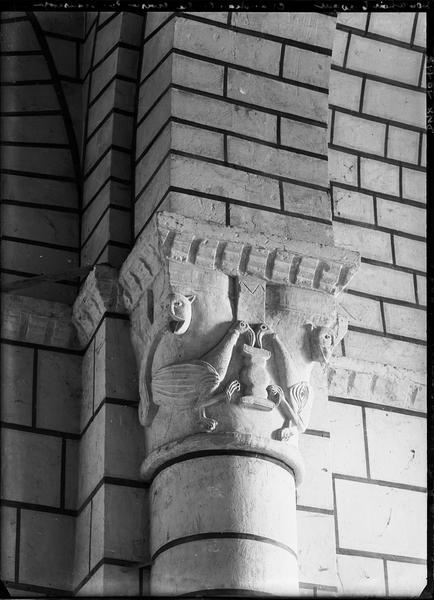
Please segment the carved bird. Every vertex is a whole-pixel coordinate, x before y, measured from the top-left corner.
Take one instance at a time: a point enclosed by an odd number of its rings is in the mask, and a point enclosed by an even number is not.
[[[231,326],[226,334],[218,344],[200,359],[188,362],[169,365],[158,370],[152,377],[151,385],[153,402],[158,405],[195,406],[199,413],[200,422],[209,431],[214,430],[217,425],[217,421],[206,416],[205,409],[225,397],[229,400],[240,387],[237,381],[231,382],[225,392],[219,392],[219,388],[226,375],[231,358],[233,349],[240,335],[250,330],[247,323],[240,321]]]

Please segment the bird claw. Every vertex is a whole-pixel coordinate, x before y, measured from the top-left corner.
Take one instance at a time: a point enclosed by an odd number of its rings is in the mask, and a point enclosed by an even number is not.
[[[278,439],[281,441],[286,442],[290,440],[290,439],[294,434],[294,432],[288,427],[284,427],[278,431]]]
[[[241,388],[240,383],[238,380],[234,380],[227,386],[226,391],[226,397],[228,402],[231,402],[232,400],[233,395],[237,392],[239,392]]]
[[[207,432],[211,432],[215,430],[217,426],[218,422],[214,419],[206,417],[202,417],[201,420],[201,425]]]

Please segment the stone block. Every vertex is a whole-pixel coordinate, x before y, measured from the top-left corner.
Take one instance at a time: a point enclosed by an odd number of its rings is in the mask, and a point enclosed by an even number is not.
[[[344,183],[356,186],[358,185],[357,162],[357,156],[338,151],[333,149],[329,149],[329,160],[328,162],[329,174],[331,181]]]
[[[340,584],[339,588],[339,593],[344,596],[385,597],[386,595],[383,560],[380,558],[374,558],[337,554],[338,580]]]
[[[147,490],[143,489],[124,486],[109,485],[103,485],[92,500],[91,568],[103,559],[124,560],[143,563],[149,560],[147,545],[149,541],[147,505]],[[128,505],[128,511],[124,510]]]
[[[160,12],[150,11],[146,15],[146,25],[145,32],[146,38],[154,31],[159,27],[173,14],[173,10],[172,12],[164,11]]]
[[[426,220],[426,209],[420,208],[384,199],[380,197],[377,200],[377,209],[378,223],[380,226],[421,236],[426,236],[426,231],[427,227]]]
[[[337,29],[334,36],[332,58],[332,64],[342,67],[344,63],[345,54],[348,41],[348,32]]]
[[[231,225],[237,225],[249,229],[253,228],[272,235],[277,233],[298,239],[302,239],[312,241],[317,241],[321,240],[325,243],[330,243],[332,239],[332,230],[330,226],[322,223],[317,223],[301,218],[280,214],[276,220],[276,213],[266,212],[260,208],[232,205],[230,207],[230,217]]]
[[[386,331],[389,333],[416,338],[422,340],[426,340],[426,315],[425,311],[397,305],[384,303],[384,309],[386,325]]]
[[[281,118],[281,145],[317,153],[327,155],[327,130],[324,128],[305,123],[299,121]]]
[[[420,11],[417,15],[417,23],[414,41],[414,44],[418,45],[425,48],[426,46],[426,14]]]
[[[95,340],[92,340],[89,346],[83,356],[82,361],[82,369],[81,374],[82,390],[80,416],[80,431],[82,431],[88,422],[93,413],[94,401],[94,352]]]
[[[1,132],[1,137],[2,141],[31,142],[36,139],[42,143],[57,143],[66,144],[67,140],[62,117],[54,115],[47,116],[41,115],[28,115],[24,116],[6,116],[0,118]]]
[[[337,22],[338,24],[357,29],[364,31],[366,27],[367,14],[362,12],[339,12],[338,15]]]
[[[153,108],[145,119],[137,128],[137,138],[136,159],[147,149],[158,133],[167,122],[172,115],[172,93],[169,89]]]
[[[173,79],[173,83],[178,84],[214,94],[222,94],[223,88],[224,67],[202,60],[180,55],[175,52],[173,55],[173,70],[172,75]]]
[[[414,370],[422,370],[426,368],[426,347],[403,341],[352,331],[350,331],[345,338],[345,355],[351,358],[377,362],[384,364],[389,364],[399,368],[404,368]]]
[[[135,402],[138,398],[138,383],[136,369],[136,363],[131,344],[130,333],[130,325],[127,320],[106,318],[96,334],[95,343],[95,384],[94,411],[105,398],[116,398],[122,400]]]
[[[348,311],[347,317],[349,317],[349,324],[358,327],[383,331],[383,325],[381,313],[380,302],[376,300],[359,296],[352,294],[344,294],[339,304],[344,308],[344,312]]]
[[[100,256],[101,250],[105,247],[107,243],[116,242],[128,244],[130,241],[130,215],[127,211],[110,208],[105,214],[89,238],[82,247],[81,260],[86,264],[92,264],[98,261],[99,263],[104,262]]]
[[[389,596],[396,597],[420,597],[427,584],[427,566],[422,564],[414,564],[406,562],[391,561],[387,561],[386,565],[388,580]]]
[[[197,127],[193,127],[175,122],[171,124],[171,146],[174,150],[178,150],[195,154],[200,156],[207,157],[219,160],[224,160],[223,141],[223,134],[205,130]]]
[[[36,51],[40,50],[38,41],[37,40],[30,20],[27,21],[9,22],[6,26],[2,28],[2,52],[11,52]]]
[[[74,214],[48,210],[46,208],[42,209],[3,204],[2,209],[3,230],[3,235],[50,243],[72,246],[78,246],[78,215]]]
[[[108,153],[90,174],[87,178],[84,188],[84,202],[86,206],[99,190],[104,183],[111,177],[119,178],[129,180],[131,168],[131,160],[130,155],[116,150],[113,150],[109,153]]]
[[[6,344],[2,344],[1,365],[1,412],[3,421],[30,426],[32,423],[32,401],[33,371],[34,349]]]
[[[125,81],[119,78],[112,81],[112,82],[101,95],[96,102],[89,107],[88,118],[88,132],[90,137],[94,131],[112,109],[116,107],[126,111],[132,112],[134,110],[135,84],[129,81]]]
[[[101,567],[103,574],[103,595],[107,597],[120,596],[139,596],[139,589],[140,573],[139,569],[132,569],[128,567],[106,564]]]
[[[363,151],[368,153],[384,155],[385,132],[386,128],[385,124],[364,119],[336,111],[335,115],[333,135],[333,143],[338,145]]]
[[[426,418],[410,415],[372,409],[366,409],[367,440],[368,446],[371,478],[411,485],[427,487]]]
[[[337,585],[336,578],[335,544],[334,521],[334,516],[314,512],[302,511],[298,510],[297,515],[298,549],[299,565],[299,581],[308,583],[332,586]]]
[[[114,18],[109,21],[106,25],[97,31],[94,54],[94,63],[99,62],[115,45],[118,41],[120,37],[123,15],[119,12]]]
[[[398,236],[394,237],[396,260],[398,265],[421,271],[426,271],[426,243]]]
[[[2,432],[2,498],[14,501],[40,504],[52,506],[59,506],[60,498],[61,463],[61,445],[63,441],[59,438],[25,431],[21,431],[4,428]]]
[[[72,586],[72,565],[74,549],[74,517],[66,515],[54,514],[39,511],[21,510],[20,562],[20,580],[28,584],[39,585],[49,588],[51,587],[64,590],[70,590]]]
[[[199,193],[203,192],[230,199],[239,200],[260,206],[264,205],[279,207],[280,203],[278,182],[270,178],[248,173],[230,168],[184,157],[176,156],[171,159],[172,171],[172,185],[181,188],[186,186],[190,189]]]
[[[426,134],[422,134],[421,156],[421,165],[422,167],[426,167],[426,156],[427,152],[426,147],[426,141],[427,137]]]
[[[356,226],[345,223],[335,222],[333,227],[335,236],[335,241],[336,245],[361,252],[362,257],[392,263],[392,258],[391,239],[390,234],[369,228]]]
[[[140,194],[136,200],[134,209],[135,211],[134,225],[135,229],[135,236],[139,233],[154,211],[167,191],[171,180],[171,173],[170,169],[171,161],[171,157],[167,157],[152,178],[143,193],[136,187],[136,193]]]
[[[422,54],[396,45],[391,45],[386,43],[356,35],[351,37],[346,67],[350,69],[383,77],[399,82],[408,84],[417,85],[418,81],[421,64]]]
[[[143,56],[140,81],[142,81],[156,66],[173,47],[175,27],[175,19],[171,19],[157,32],[145,43],[143,51]]]
[[[362,78],[337,71],[332,70],[330,76],[330,84],[329,101],[330,105],[338,106],[344,108],[355,111],[359,111],[359,107],[361,91]]]
[[[418,558],[425,558],[426,550],[426,497],[424,493],[369,483],[335,479],[336,493],[339,548]]]
[[[360,185],[364,188],[370,189],[379,193],[399,196],[399,168],[400,167],[383,162],[361,157],[360,162],[360,174],[361,180]]]
[[[145,456],[143,428],[139,423],[137,411],[136,407],[113,405],[108,404],[106,407],[105,440],[105,464],[104,469],[105,475],[109,476],[129,479],[137,481],[141,481],[139,473],[140,466]]]
[[[426,202],[426,173],[422,171],[417,171],[405,168],[402,168],[402,194],[404,198],[424,203]]]
[[[309,429],[313,430],[326,431],[330,431],[328,407],[328,389],[327,374],[319,365],[315,365],[312,370],[310,383],[314,391],[314,407],[309,422]]]
[[[283,182],[284,209],[293,213],[299,213],[303,215],[315,216],[324,219],[331,220],[330,199],[328,192],[314,189],[287,182]]]
[[[92,575],[80,589],[76,592],[76,596],[81,597],[94,597],[103,596],[104,592],[103,576],[104,566],[105,565],[101,565],[98,570],[94,573]]]
[[[266,12],[233,12],[232,23],[235,26],[281,37],[286,40],[293,40],[330,49],[332,48],[335,23],[334,18],[325,14],[315,13]]]
[[[120,47],[116,49],[105,58],[103,62],[98,65],[92,72],[91,89],[91,102],[98,96],[114,77],[126,77],[135,79],[137,75],[137,68],[139,55],[138,51]],[[114,83],[116,87],[120,81],[116,80]],[[131,98],[129,102],[134,102]]]
[[[77,15],[74,11],[68,12],[52,10],[45,12],[41,11],[37,11],[36,18],[41,26],[42,30],[46,32],[69,35],[76,38],[80,39],[83,33],[83,27],[84,23],[81,15]],[[89,16],[94,15],[96,13],[90,13]]]
[[[409,12],[390,13],[390,15],[383,14],[380,12],[373,12],[371,15],[368,31],[376,34],[405,42],[410,43],[414,21],[415,13]],[[422,12],[419,17],[425,17]]]
[[[6,580],[11,581],[15,581],[16,541],[17,511],[18,509],[6,506],[1,506],[1,513],[1,567],[0,566],[2,582]]]
[[[309,507],[329,509],[333,509],[333,499],[331,473],[332,458],[331,454],[330,439],[325,437],[306,433],[300,436],[299,443],[299,447],[305,462],[306,476],[297,491],[297,504]]]
[[[283,67],[283,76],[289,79],[325,88],[328,88],[330,68],[330,56],[295,47],[290,47],[286,46]]]
[[[373,224],[375,220],[374,206],[373,197],[370,195],[351,190],[341,189],[334,184],[332,192],[333,198],[334,213],[336,216],[349,219]]]
[[[73,589],[75,589],[83,580],[88,574],[89,570],[90,527],[91,505],[90,501],[76,518],[75,527],[74,559],[73,566]]]
[[[228,159],[230,163],[236,164],[261,171],[265,171],[271,175],[275,175],[298,180],[304,182],[326,187],[328,182],[327,161],[320,159],[291,152],[286,150],[273,148],[260,144],[236,138],[228,137]]]
[[[350,282],[350,289],[374,295],[382,296],[386,298],[392,298],[414,303],[415,299],[412,275],[404,272],[365,263],[361,263],[359,270]]]
[[[228,68],[228,97],[269,109],[306,118],[327,123],[327,94],[300,87],[296,85],[274,80]]]
[[[329,403],[330,426],[331,432],[332,466],[333,473],[363,477],[367,475],[365,455],[364,428],[363,430],[362,407],[331,401]]]
[[[66,444],[65,469],[65,508],[73,510],[77,509],[78,487],[78,475],[79,441],[68,439],[65,440]]]
[[[42,55],[22,55],[2,56],[0,59],[0,66],[4,83],[33,80],[51,80],[45,57]]]
[[[394,87],[391,85],[367,79],[365,89],[363,107],[363,112],[372,115],[423,128],[425,125],[425,118],[426,112],[425,105],[426,101],[425,94],[420,92],[404,88]]]
[[[210,221],[222,224],[225,224],[226,218],[226,212],[225,203],[197,196],[175,192],[170,192],[160,206],[161,211],[174,212],[189,217],[196,217],[206,221]]]
[[[38,354],[37,397],[37,410],[36,423],[38,427],[73,433],[79,433],[81,391],[81,357],[57,352],[44,351],[40,350]]]
[[[213,99],[180,90],[172,90],[172,115],[199,124],[208,125],[232,132],[254,137],[268,141],[276,141],[276,117],[256,110],[238,106],[221,100]]]
[[[181,18],[176,19],[174,43],[176,48],[207,57],[216,59],[237,65],[248,67],[271,74],[279,75],[280,44],[269,40],[221,28],[213,25]]]
[[[7,146],[2,149],[2,160],[3,168],[18,171],[25,171],[33,173],[66,177],[74,177],[71,159],[71,155],[69,150],[46,148],[38,148],[38,152],[35,152],[33,148]]]
[[[387,157],[404,162],[408,162],[417,164],[418,160],[419,146],[419,133],[406,129],[390,126],[387,143]]]
[[[76,56],[77,48],[77,42],[74,40],[55,38],[46,38],[53,59],[56,67],[57,72],[60,76],[73,77],[71,78],[78,77]]]
[[[421,275],[417,275],[416,277],[417,281],[417,292],[419,303],[426,306],[427,285],[426,278],[426,277]]]
[[[2,98],[2,111],[7,112],[27,112],[34,111],[36,112],[48,110],[59,110],[58,100],[53,85],[30,84],[28,85],[12,86],[5,89]]]
[[[121,146],[125,148],[129,149],[132,139],[133,119],[129,116],[113,113],[87,142],[85,157],[85,171],[88,172],[89,168],[109,149],[111,145]]]
[[[73,208],[77,208],[78,204],[78,197],[75,183],[69,182],[63,182],[52,180],[48,180],[9,174],[2,178],[1,187],[2,196],[10,200],[23,201],[39,204],[47,204],[55,206],[64,206]]]
[[[80,442],[79,453],[78,485],[77,504],[80,507],[104,475],[105,453],[105,446],[106,442],[105,435],[105,428],[106,410],[107,406],[103,406],[98,413],[83,435]]]

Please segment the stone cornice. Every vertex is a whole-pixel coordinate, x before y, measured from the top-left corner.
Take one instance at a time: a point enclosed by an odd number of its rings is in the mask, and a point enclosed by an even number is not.
[[[106,312],[121,313],[125,313],[125,309],[122,298],[122,291],[118,282],[118,274],[117,270],[109,266],[101,265],[97,265],[89,274],[82,286],[72,309],[72,320],[77,329],[79,341],[82,346],[86,345],[92,336],[101,319]]]
[[[22,296],[14,294],[2,294],[2,337],[9,340],[63,348],[75,349],[79,347],[75,329],[72,322],[72,310],[70,306],[64,304],[27,296]]]
[[[120,282],[124,290],[125,305],[129,311],[133,309],[165,261],[181,264],[187,264],[210,270],[218,270],[230,276],[250,276],[278,285],[293,285],[336,296],[345,288],[359,267],[360,257],[357,252],[341,248],[248,231],[238,227],[229,227],[197,220],[166,212],[159,212],[143,234],[139,237],[133,250],[125,262],[120,273]]]
[[[329,395],[350,400],[357,400],[418,412],[426,412],[426,373],[413,371],[368,361],[357,360],[341,356],[332,358],[328,371],[328,377]]]

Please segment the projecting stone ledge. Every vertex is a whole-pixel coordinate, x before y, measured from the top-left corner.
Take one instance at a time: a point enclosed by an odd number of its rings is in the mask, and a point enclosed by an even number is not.
[[[345,288],[359,267],[360,257],[358,253],[345,249],[288,238],[276,235],[271,236],[260,233],[253,233],[237,227],[227,227],[184,217],[177,214],[162,212],[157,214],[146,230],[138,239],[132,252],[123,265],[120,278],[125,294],[125,302],[128,309],[132,310],[157,272],[164,259],[181,264],[190,265],[204,269],[220,271],[229,276],[248,276],[278,285],[293,285],[301,288],[314,289],[336,296]]]

